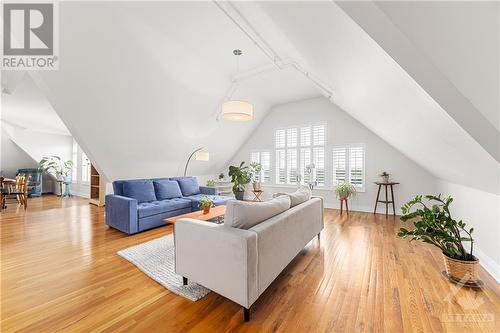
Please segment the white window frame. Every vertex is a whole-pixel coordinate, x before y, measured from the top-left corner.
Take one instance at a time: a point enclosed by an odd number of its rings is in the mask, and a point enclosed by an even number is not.
[[[80,161],[81,161],[80,165],[81,175],[80,180],[81,184],[90,184],[91,172],[91,164],[90,160],[86,154],[81,150],[80,151]],[[84,170],[83,171],[84,165],[84,161],[85,157],[88,161],[88,180],[84,180],[83,178]]]
[[[262,166],[261,173],[257,176],[257,180],[264,184],[268,184],[272,182],[271,179],[272,162],[271,157],[271,151],[269,150],[252,150],[250,155],[250,159],[251,163],[254,162],[260,163]],[[265,169],[263,164],[262,161],[262,154],[264,153],[269,154],[269,168]],[[253,157],[254,154],[257,154],[257,160],[254,160]],[[266,170],[268,174],[267,181],[266,179]]]
[[[324,169],[323,167],[324,176],[323,183],[318,184],[317,188],[326,188],[327,184],[327,163],[326,152],[328,132],[326,122],[316,122],[306,124],[275,128],[273,133],[274,137],[275,166],[275,185],[281,185],[296,186],[297,182],[292,182],[291,172],[295,169],[296,173],[300,173],[302,175],[300,184],[305,184],[306,180],[304,169],[305,165],[302,160],[302,150],[308,150],[309,152],[310,162],[314,162],[314,148],[318,148],[323,149],[323,159]],[[313,126],[324,126],[324,141],[322,145],[314,145],[313,134]],[[280,151],[284,151],[285,157],[285,182],[280,182],[279,171],[280,173],[280,167],[278,157]],[[301,135],[303,128],[309,128],[309,141],[307,145],[302,145]],[[292,169],[289,163],[289,151],[295,151],[296,157],[296,167]],[[277,145],[277,137],[278,131],[284,131],[284,145]],[[293,132],[294,130],[297,136],[292,140],[292,145],[289,145],[289,133]],[[317,179],[317,171],[315,168],[313,176],[312,174],[313,179]]]
[[[345,178],[344,182],[351,183],[351,148],[356,148],[361,146],[363,154],[362,173],[362,184],[361,186],[353,184],[356,188],[358,192],[366,192],[366,143],[354,143],[352,144],[348,144],[336,145],[332,146],[332,151],[331,149],[332,157],[332,180],[334,185],[340,183],[336,178],[334,155],[335,149],[345,149]]]

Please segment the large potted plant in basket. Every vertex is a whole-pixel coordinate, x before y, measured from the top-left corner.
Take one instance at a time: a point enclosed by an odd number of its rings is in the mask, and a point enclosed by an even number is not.
[[[465,223],[461,220],[457,221],[452,218],[449,207],[453,200],[451,197],[441,198],[441,195],[436,196],[430,195],[425,196],[419,195],[412,200],[405,204],[402,208],[403,215],[400,220],[405,221],[411,220],[415,228],[411,231],[404,228],[400,229],[398,236],[404,239],[417,240],[434,245],[439,248],[442,252],[448,277],[453,281],[465,284],[475,285],[479,283],[478,274],[478,267],[479,261],[473,254],[473,245],[474,241],[471,235],[473,232],[473,228],[467,229]],[[469,251],[464,247],[464,242],[470,243]],[[423,202],[423,198],[427,199],[427,203]]]
[[[240,166],[230,166],[229,169],[229,173],[228,173],[231,178],[231,182],[234,184],[232,189],[235,196],[237,200],[243,200],[244,196],[245,187],[251,181],[251,176],[247,166],[244,166],[245,162],[241,162]]]

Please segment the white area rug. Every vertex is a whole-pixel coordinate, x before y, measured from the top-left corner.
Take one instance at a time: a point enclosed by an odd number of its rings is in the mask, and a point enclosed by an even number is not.
[[[142,244],[119,251],[117,254],[134,264],[144,273],[174,293],[184,297],[193,301],[197,301],[208,294],[210,290],[198,284],[189,281],[187,286],[182,286],[182,277],[175,273],[175,252],[173,235],[171,234]]]

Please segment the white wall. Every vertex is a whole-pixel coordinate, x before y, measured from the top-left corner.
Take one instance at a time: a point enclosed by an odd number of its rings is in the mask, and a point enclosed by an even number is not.
[[[455,199],[451,207],[451,211],[455,219],[461,219],[469,226],[474,228],[473,237],[475,240],[475,247],[474,254],[479,258],[482,265],[493,276],[500,282],[500,196],[495,194],[489,193],[464,186],[440,180],[437,183],[438,192],[444,195],[450,195]]]
[[[389,1],[375,3],[419,50],[421,50],[446,77],[496,128],[500,130],[499,94],[500,88],[499,84],[500,56],[499,42],[500,26],[500,3],[496,1]]]
[[[37,162],[41,160],[44,156],[57,155],[66,161],[72,158],[72,137],[67,135],[63,135],[40,132],[35,130],[22,128],[16,125],[8,124],[2,121],[2,136],[6,136],[10,142],[10,140],[34,162],[33,167],[37,167]],[[51,192],[59,194],[59,187],[51,176],[45,175],[43,179],[43,193]],[[2,146],[2,158],[8,166],[10,160],[15,159],[15,152],[7,149],[4,153]]]
[[[350,203],[350,208],[354,210],[373,211],[378,186],[372,183],[378,180],[381,171],[387,171],[392,174],[392,179],[402,184],[395,186],[396,209],[398,213],[402,204],[417,194],[436,193],[435,178],[429,173],[388,144],[338,107],[324,98],[323,97],[275,106],[233,158],[231,164],[238,164],[242,161],[249,161],[252,150],[271,150],[271,181],[274,182],[274,129],[278,127],[300,125],[316,122],[325,122],[327,126],[327,145],[325,150],[326,164],[326,176],[327,184],[325,189],[315,191],[317,195],[323,196],[328,207],[338,207],[339,205],[331,190],[333,186],[332,157],[332,145],[358,143],[366,143],[366,187],[366,191],[358,194]],[[265,195],[269,197],[273,193],[285,190],[292,191],[293,187],[281,186],[264,187]],[[378,212],[382,212],[384,208],[379,204]]]
[[[0,169],[4,172],[4,176],[8,178],[12,178],[16,176],[17,170],[21,168],[37,168],[38,166],[37,162],[32,158],[11,140],[7,133],[0,126],[1,136],[1,146]]]

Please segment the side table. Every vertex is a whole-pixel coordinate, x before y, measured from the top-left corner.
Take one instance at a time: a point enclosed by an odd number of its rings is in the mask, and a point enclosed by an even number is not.
[[[253,195],[254,193],[254,199],[251,201],[258,202],[262,202],[261,198],[260,198],[263,192],[262,190],[257,191],[253,190],[252,191]]]
[[[396,216],[395,211],[395,204],[394,197],[393,186],[399,184],[398,182],[386,182],[388,183],[380,182],[375,182],[376,185],[378,185],[378,189],[377,196],[375,204],[374,213],[375,215],[377,208],[377,204],[380,203],[378,202],[385,203],[385,214],[387,218],[388,216],[388,208],[389,204],[392,204],[393,211],[393,215]],[[385,200],[379,200],[379,197],[382,186],[384,186],[385,190]],[[391,194],[391,198],[389,201],[388,192],[388,186],[390,189]]]

